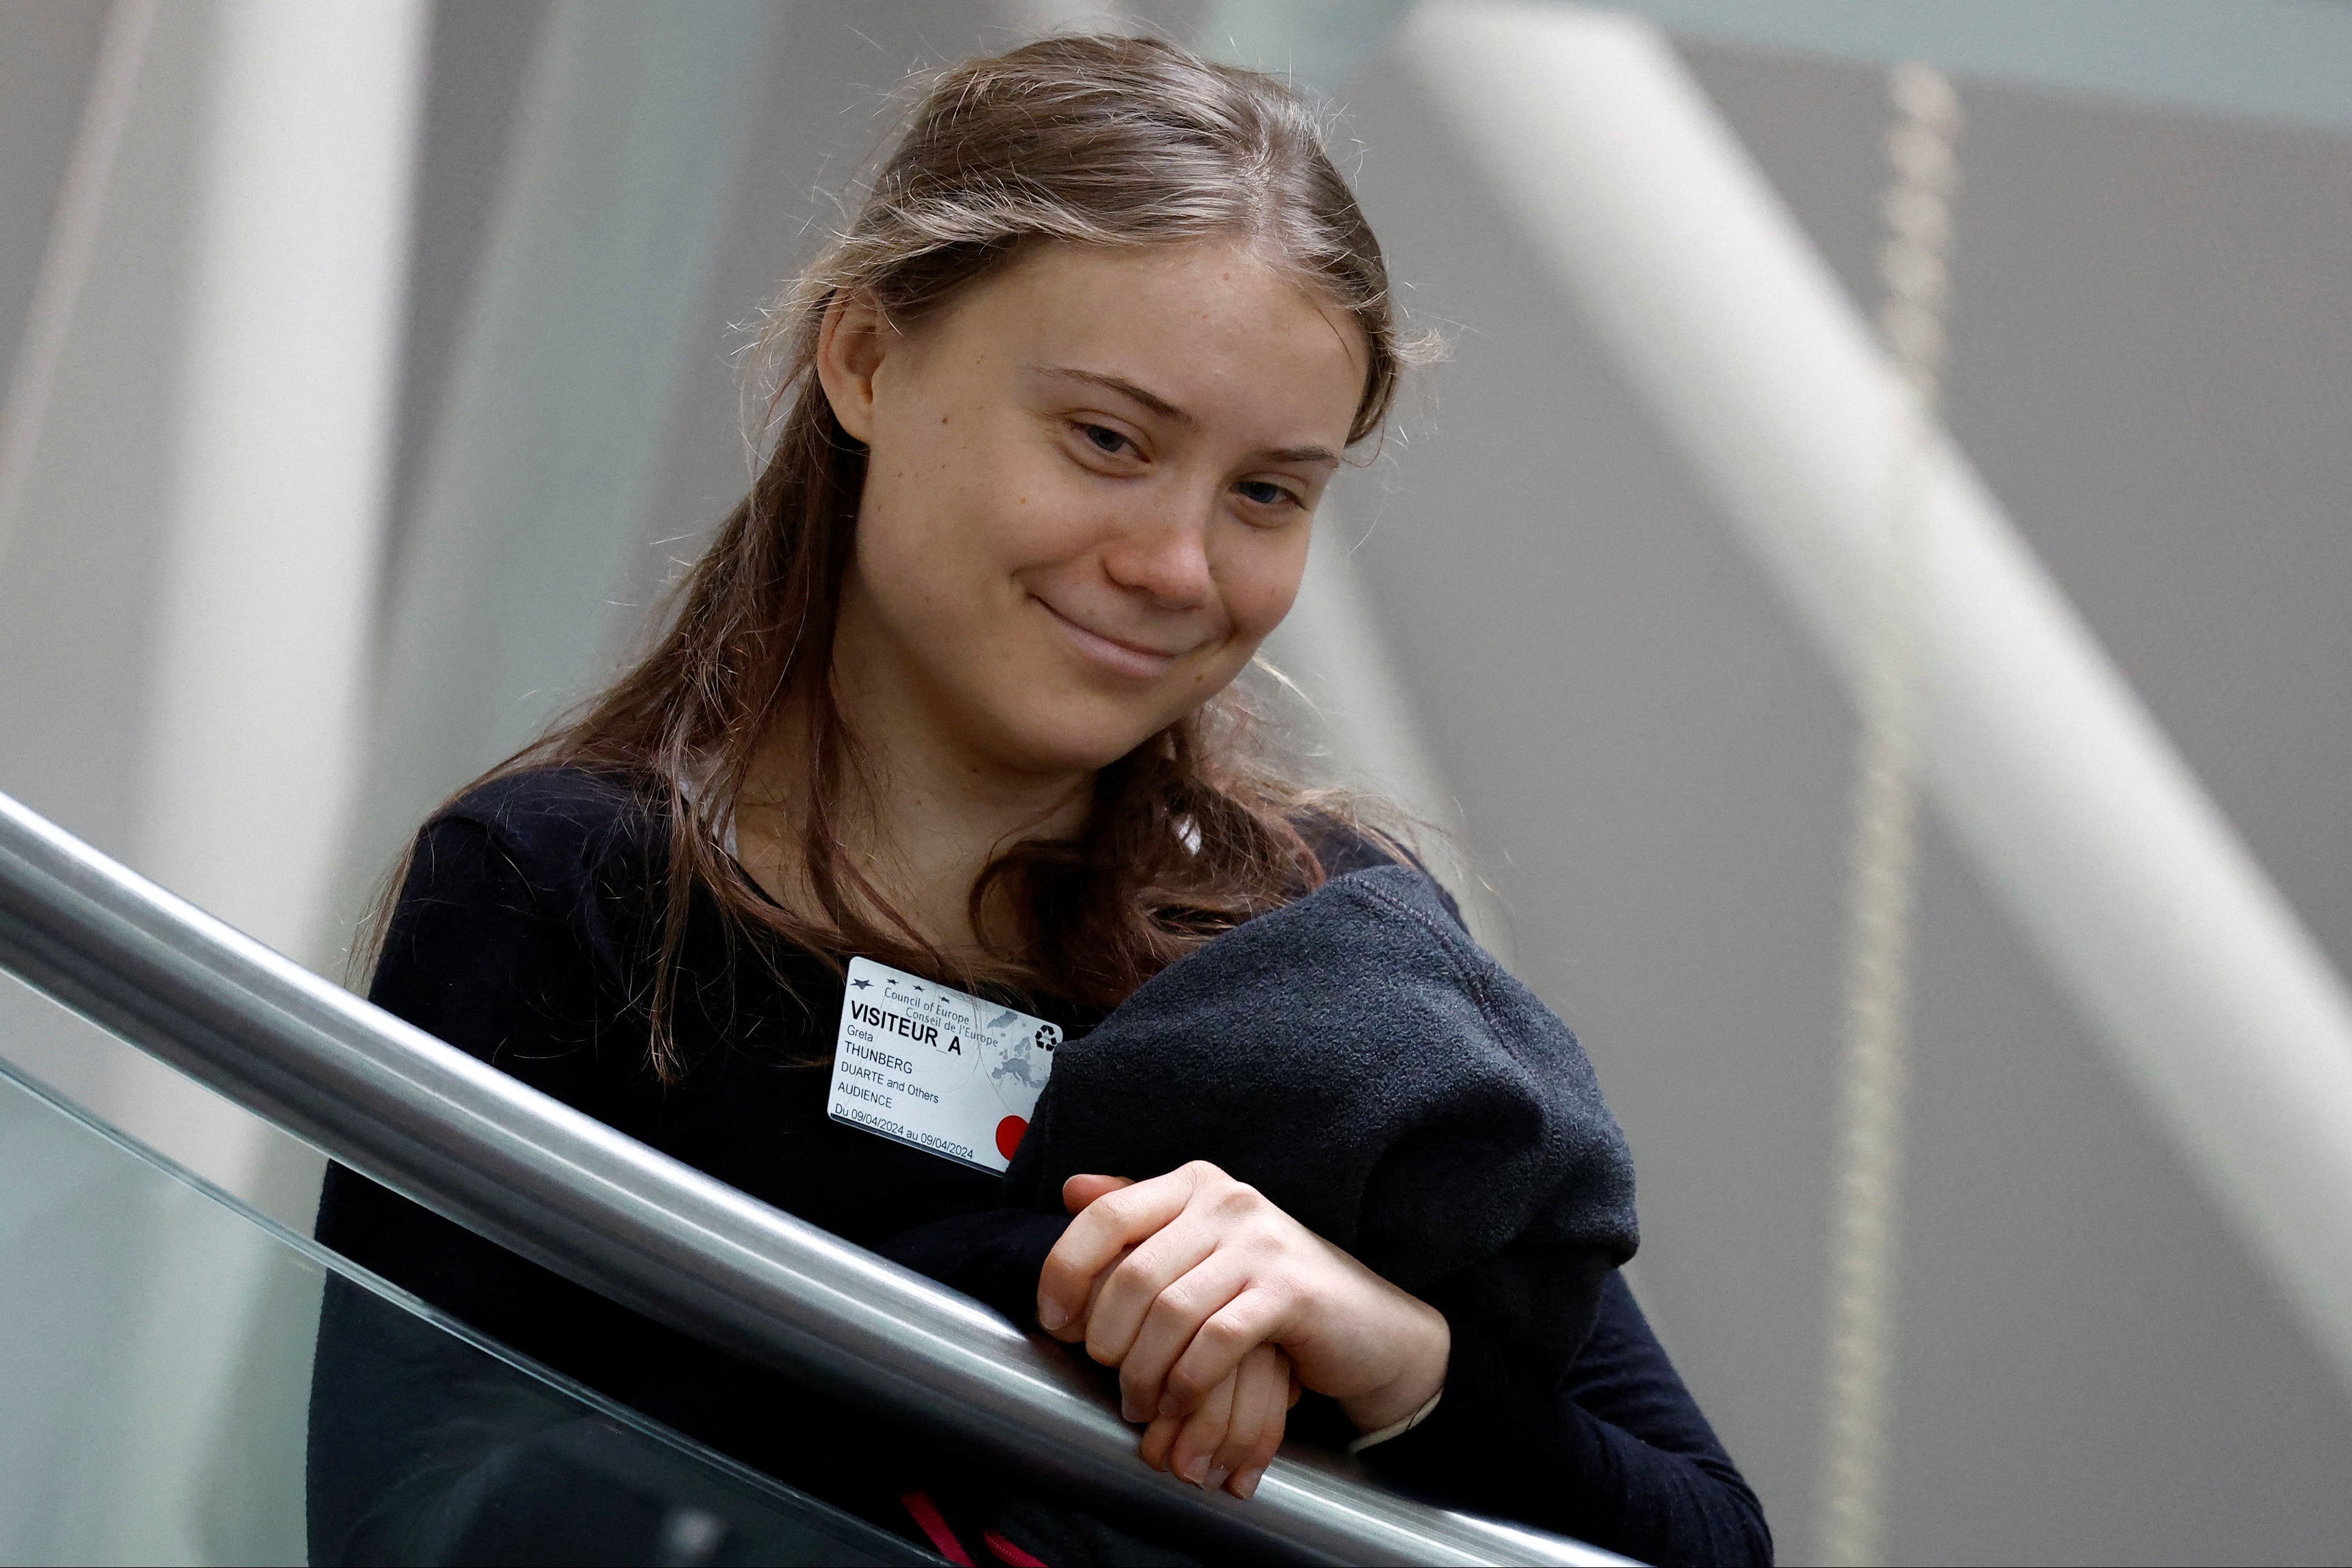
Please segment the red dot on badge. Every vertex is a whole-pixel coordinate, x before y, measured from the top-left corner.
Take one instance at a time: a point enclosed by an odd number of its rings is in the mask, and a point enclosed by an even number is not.
[[[1028,1124],[1024,1118],[1015,1115],[1008,1115],[1000,1122],[995,1132],[996,1145],[1002,1156],[1008,1160],[1013,1157],[1025,1133]]]

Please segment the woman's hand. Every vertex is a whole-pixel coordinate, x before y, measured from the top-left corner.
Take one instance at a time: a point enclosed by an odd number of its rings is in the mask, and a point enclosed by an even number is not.
[[[1299,1397],[1299,1385],[1289,1357],[1273,1345],[1260,1345],[1247,1354],[1239,1366],[1188,1415],[1157,1416],[1150,1423],[1139,1443],[1140,1457],[1155,1469],[1171,1470],[1186,1480],[1211,1491],[1223,1486],[1244,1500],[1253,1495],[1264,1470],[1281,1446],[1288,1411]]]
[[[1065,1342],[1084,1342],[1090,1357],[1119,1368],[1123,1412],[1133,1422],[1175,1421],[1202,1412],[1259,1348],[1279,1347],[1305,1388],[1336,1398],[1360,1431],[1373,1431],[1412,1415],[1443,1387],[1451,1336],[1443,1316],[1311,1232],[1255,1191],[1207,1162],[1196,1162],[1140,1184],[1102,1176],[1076,1176],[1065,1184],[1065,1203],[1077,1217],[1045,1264],[1039,1285],[1040,1323]],[[1234,1474],[1232,1490],[1254,1489],[1262,1463]],[[1235,1385],[1235,1396],[1255,1398],[1251,1385],[1272,1375],[1255,1371]],[[1181,1428],[1171,1446],[1190,1457]]]

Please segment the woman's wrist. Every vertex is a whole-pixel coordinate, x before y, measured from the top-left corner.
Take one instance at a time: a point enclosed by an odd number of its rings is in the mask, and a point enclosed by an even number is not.
[[[1414,1299],[1402,1333],[1408,1343],[1402,1371],[1388,1382],[1366,1394],[1338,1399],[1337,1403],[1360,1433],[1374,1433],[1412,1418],[1444,1390],[1450,1359],[1451,1330],[1442,1312]]]

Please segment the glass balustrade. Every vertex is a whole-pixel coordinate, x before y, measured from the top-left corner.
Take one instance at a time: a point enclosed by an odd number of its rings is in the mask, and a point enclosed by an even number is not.
[[[119,1134],[21,1071],[0,1040],[0,1562],[194,1563],[895,1563],[935,1561],[898,1538],[756,1473],[509,1353],[290,1232]],[[461,1390],[468,1419],[429,1433],[414,1451],[393,1457],[398,1485],[340,1460],[330,1425],[314,1449],[310,1391],[323,1313],[340,1354],[398,1357]],[[13,1007],[1,1013],[20,1030],[38,1011]]]

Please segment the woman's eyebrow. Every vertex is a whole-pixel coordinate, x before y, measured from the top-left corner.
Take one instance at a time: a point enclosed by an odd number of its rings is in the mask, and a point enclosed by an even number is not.
[[[1195,417],[1171,402],[1121,377],[1076,368],[1037,365],[1030,368],[1037,373],[1055,378],[1070,380],[1105,388],[1129,398],[1159,415],[1188,428],[1196,425]],[[1260,455],[1274,462],[1336,465],[1339,460],[1338,454],[1319,444],[1268,450]]]
[[[1122,377],[1070,367],[1032,366],[1039,373],[1060,379],[1073,380],[1105,388],[1127,396],[1161,417],[1189,427],[1197,423],[1192,416],[1176,405]]]

